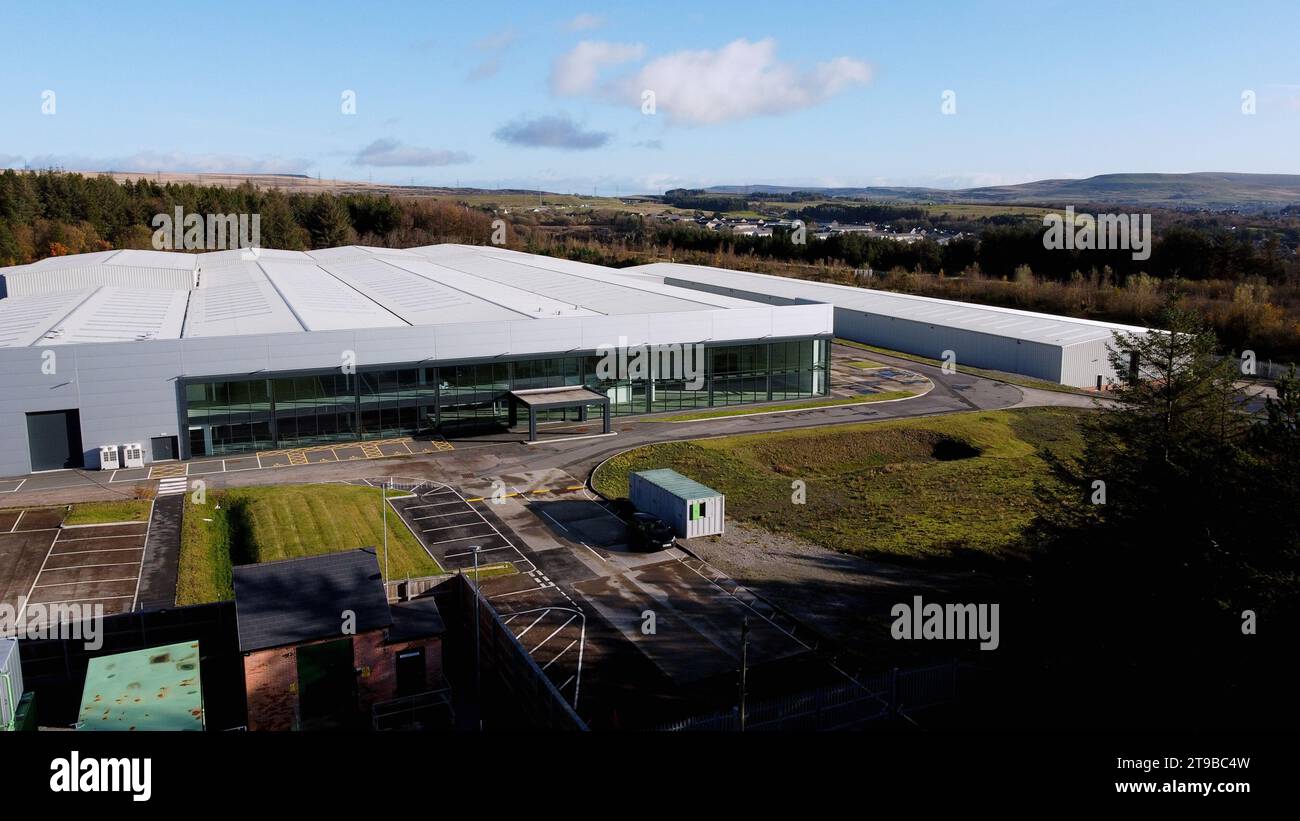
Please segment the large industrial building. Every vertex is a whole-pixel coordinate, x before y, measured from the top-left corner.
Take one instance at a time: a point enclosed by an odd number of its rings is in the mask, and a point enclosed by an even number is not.
[[[1107,352],[1117,333],[1143,334],[1146,328],[904,294],[709,267],[669,263],[659,263],[626,269],[647,281],[777,305],[824,303],[835,305],[834,329],[837,337],[941,360],[949,350],[957,364],[1020,374],[1075,387],[1102,388],[1117,378]]]
[[[1146,329],[692,265],[661,263],[620,270],[498,248],[447,244],[401,250],[351,246],[304,252],[261,249],[199,253],[123,250],[50,258],[0,271],[0,477],[77,467],[98,468],[100,449],[139,443],[144,463],[436,432],[457,433],[516,424],[520,407],[528,410],[530,438],[539,419],[584,419],[591,403],[606,416],[634,414],[812,397],[828,394],[830,341],[834,335],[938,359],[951,350],[959,364],[1003,370],[1076,386],[1096,387],[1114,378],[1106,353],[1114,334]],[[703,371],[701,380],[670,368],[641,373],[601,370],[610,350],[689,345]]]
[[[506,425],[520,404],[551,418],[580,418],[573,397],[588,398],[617,415],[810,397],[826,394],[833,308],[824,304],[772,305],[655,282],[599,266],[488,247],[441,245],[401,250],[349,246],[306,252],[268,250],[185,253],[126,250],[58,257],[0,270],[0,475],[100,465],[100,448],[139,443],[146,462]],[[686,346],[703,351],[703,379],[686,381],[680,371],[655,371],[645,378],[601,368],[603,352],[640,346]],[[537,389],[573,387],[548,410]]]

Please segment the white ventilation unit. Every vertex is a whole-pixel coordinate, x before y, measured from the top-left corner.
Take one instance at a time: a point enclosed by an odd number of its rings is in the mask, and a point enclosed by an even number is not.
[[[115,470],[120,467],[119,450],[116,445],[104,445],[99,448],[100,466],[100,470]]]
[[[122,458],[123,466],[127,468],[139,468],[144,466],[143,449],[141,443],[132,443],[122,445]]]

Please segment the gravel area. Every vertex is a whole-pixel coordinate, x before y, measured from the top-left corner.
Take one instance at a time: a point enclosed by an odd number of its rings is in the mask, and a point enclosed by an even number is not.
[[[836,642],[853,648],[888,640],[889,611],[895,603],[910,601],[917,594],[931,600],[972,583],[970,573],[936,573],[913,567],[879,562],[835,552],[794,536],[774,533],[731,520],[723,536],[692,539],[687,545],[693,553]]]

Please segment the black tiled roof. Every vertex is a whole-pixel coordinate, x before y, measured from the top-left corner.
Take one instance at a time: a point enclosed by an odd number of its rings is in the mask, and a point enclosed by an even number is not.
[[[391,606],[393,624],[389,632],[389,641],[403,641],[442,635],[445,631],[445,625],[434,597],[427,596],[404,602],[396,603]]]
[[[245,652],[341,636],[344,624],[343,611],[354,612],[356,633],[390,626],[392,619],[374,548],[362,548],[316,556],[234,567],[233,576],[240,650]]]

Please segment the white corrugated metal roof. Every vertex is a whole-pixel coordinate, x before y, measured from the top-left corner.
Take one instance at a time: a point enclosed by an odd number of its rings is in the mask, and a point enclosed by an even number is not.
[[[290,332],[659,313],[673,313],[755,307],[751,301],[668,285],[649,276],[627,276],[602,266],[483,246],[441,245],[402,250],[352,246],[306,252],[260,249],[253,253],[236,250],[193,254],[132,250],[66,256],[0,270],[0,276],[37,277],[30,295],[0,299],[0,347],[30,345],[57,329],[60,343],[150,338],[211,337]]]
[[[95,292],[93,288],[81,291],[26,297],[13,297],[0,300],[0,347],[19,347],[35,344],[75,308]]]
[[[147,268],[166,268],[184,270],[194,270],[198,264],[200,255],[181,252],[126,249],[119,251],[110,258],[106,260],[104,264],[117,266],[127,266]]]
[[[183,333],[184,337],[204,337],[233,336],[258,333],[296,332],[304,329],[257,263],[246,262],[204,273],[202,287],[191,292]]]
[[[677,263],[654,263],[626,269],[629,278],[650,275],[663,280],[725,288],[789,299],[831,303],[840,308],[1030,341],[1063,346],[1102,339],[1110,340],[1115,332],[1144,333],[1146,328],[1042,313],[802,280],[792,278]]]
[[[540,294],[609,315],[709,310],[721,307],[753,307],[739,300],[715,296],[656,283],[639,282],[618,276],[614,269],[589,264],[490,247],[460,246],[462,253],[451,253],[441,250],[442,246],[426,246],[410,250],[424,254],[430,247],[438,249],[429,256],[442,265],[515,288]]]
[[[439,281],[396,266],[392,262],[404,262],[405,258],[367,256],[347,258],[341,261],[320,261],[319,266],[412,325],[430,325],[463,322],[522,319],[525,315]],[[417,265],[430,265],[415,255],[410,255]]]
[[[303,327],[308,330],[333,330],[364,327],[369,328],[404,326],[408,324],[399,317],[317,266],[267,260],[258,263]]]
[[[65,344],[179,338],[184,320],[188,292],[176,290],[129,288],[102,286],[52,329],[58,336],[44,339],[41,344]]]

